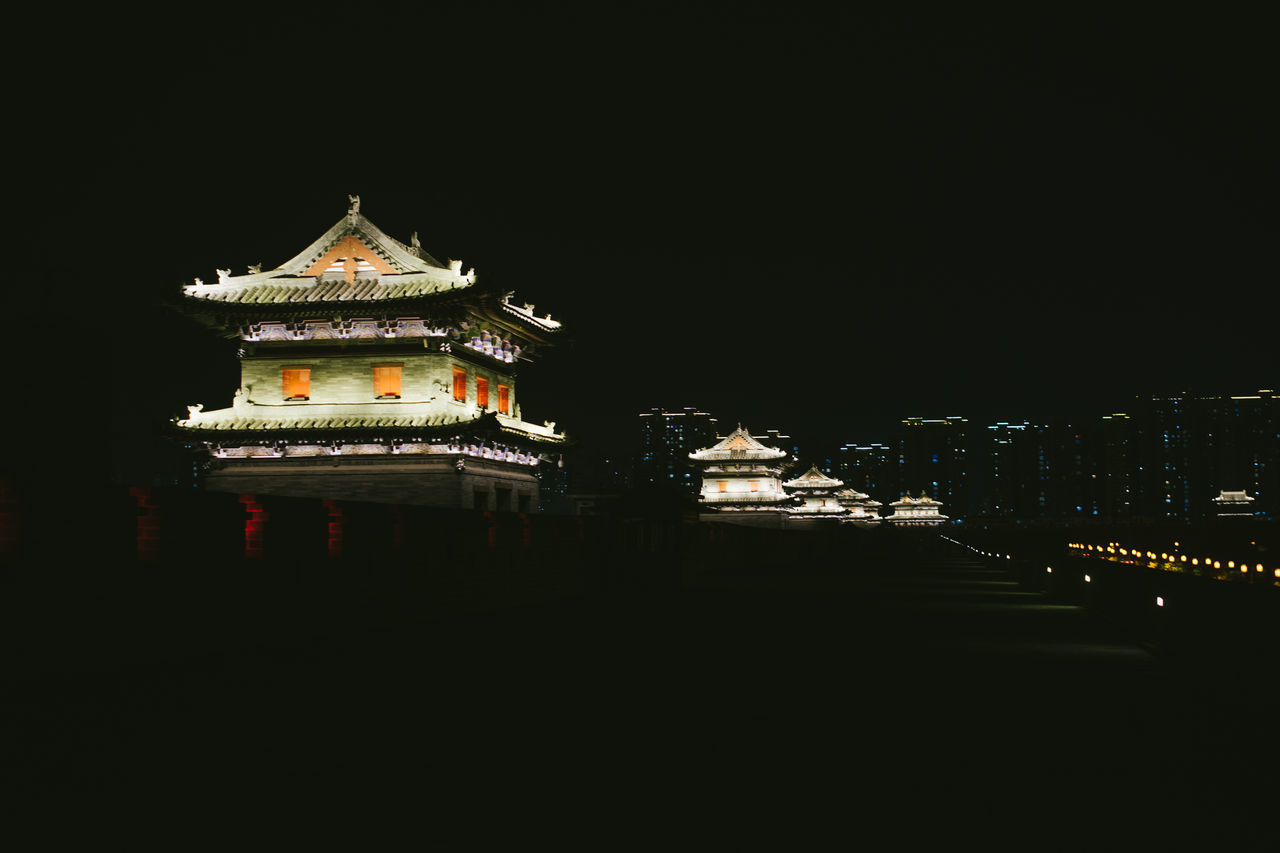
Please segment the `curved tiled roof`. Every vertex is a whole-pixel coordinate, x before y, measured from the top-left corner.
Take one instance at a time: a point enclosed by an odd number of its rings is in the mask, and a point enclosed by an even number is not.
[[[843,481],[831,478],[822,473],[815,465],[810,468],[806,473],[797,478],[783,483],[784,488],[817,488],[834,489],[843,486]]]
[[[247,304],[320,303],[392,300],[452,291],[472,286],[468,283],[457,284],[426,275],[406,275],[372,279],[357,279],[353,282],[342,280],[322,280],[315,278],[276,278],[235,286],[217,285],[185,287],[185,296],[212,302]]]
[[[780,459],[787,456],[787,452],[766,446],[750,435],[740,424],[733,432],[711,447],[695,451],[689,454],[690,459],[702,461],[712,461],[746,459]]]
[[[474,418],[449,414],[395,415],[348,414],[311,416],[301,414],[273,417],[247,416],[243,411],[232,408],[205,413],[197,411],[192,418],[174,421],[174,425],[186,434],[199,437],[259,437],[268,433],[334,433],[391,429],[417,433],[449,433],[458,428],[497,433],[521,440],[540,444],[563,445],[567,443],[567,437],[548,428],[540,430],[532,424],[528,429],[501,422],[495,414],[489,413]]]
[[[244,275],[232,276],[228,270],[219,270],[217,282],[184,285],[179,307],[216,326],[225,325],[231,317],[257,313],[261,306],[278,306],[295,316],[322,306],[325,311],[363,312],[375,309],[418,311],[442,311],[463,302],[500,325],[517,325],[545,344],[538,334],[561,332],[561,323],[547,314],[538,317],[532,304],[517,305],[509,301],[514,294],[478,287],[474,269],[463,273],[460,260],[445,267],[418,247],[406,246],[388,235],[358,212],[358,203],[344,217],[299,254],[274,269],[263,271],[255,267]]]
[[[183,287],[187,296],[211,301],[258,303],[276,302],[373,300],[395,298],[475,285],[474,273],[462,274],[460,261],[446,267],[419,248],[406,246],[388,235],[354,208],[303,251],[274,269],[235,276],[220,270],[218,283],[199,283]],[[335,282],[319,275],[313,267],[332,250],[344,251],[343,241],[370,251],[377,264],[365,268],[382,270],[383,276],[371,278],[366,276],[349,283],[344,276]]]

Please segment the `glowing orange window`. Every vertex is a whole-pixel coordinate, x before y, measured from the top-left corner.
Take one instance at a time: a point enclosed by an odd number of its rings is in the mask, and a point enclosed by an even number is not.
[[[402,364],[382,364],[373,366],[373,377],[374,395],[378,398],[400,398],[401,392]]]
[[[310,381],[310,368],[282,368],[283,397],[287,400],[308,400],[310,395],[309,389]]]
[[[510,389],[508,385],[498,384],[498,412],[505,414],[510,414]]]
[[[717,483],[719,492],[724,493],[728,491],[728,481],[718,481]]]
[[[452,396],[454,400],[461,401],[466,401],[466,370],[455,367],[453,370],[453,377]]]
[[[477,406],[483,408],[487,408],[489,403],[489,385],[488,380],[482,377],[476,377],[477,399]]]
[[[749,492],[759,492],[759,481],[749,481]]]

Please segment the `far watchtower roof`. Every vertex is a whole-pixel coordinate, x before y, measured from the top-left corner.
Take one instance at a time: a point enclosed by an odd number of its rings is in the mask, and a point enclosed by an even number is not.
[[[766,460],[780,459],[787,456],[787,452],[766,446],[749,434],[740,424],[734,431],[712,447],[699,450],[689,454],[690,459],[701,461],[735,460],[739,459]]]
[[[836,489],[844,485],[843,481],[828,477],[814,465],[806,473],[795,479],[786,482],[782,485],[787,488],[804,489]]]

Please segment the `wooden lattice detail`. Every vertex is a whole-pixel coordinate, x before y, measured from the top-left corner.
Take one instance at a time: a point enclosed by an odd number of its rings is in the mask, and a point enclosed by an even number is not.
[[[340,260],[344,261],[345,280],[349,283],[355,281],[359,261],[364,260],[382,274],[394,275],[397,271],[379,256],[375,251],[353,236],[348,235],[309,267],[303,275],[314,276],[324,273],[331,265]]]

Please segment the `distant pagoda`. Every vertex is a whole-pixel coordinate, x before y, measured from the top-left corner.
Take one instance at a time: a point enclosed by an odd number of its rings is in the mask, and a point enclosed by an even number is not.
[[[871,499],[869,495],[852,488],[845,488],[836,492],[835,497],[846,510],[848,514],[844,520],[860,522],[868,524],[877,524],[882,520],[879,511],[881,503]]]
[[[704,506],[720,511],[778,511],[793,506],[796,501],[782,489],[781,472],[789,457],[787,452],[766,446],[740,426],[713,446],[690,453],[688,458],[702,469],[701,500]]]
[[[561,323],[510,300],[513,294],[479,286],[474,270],[463,272],[460,260],[443,265],[422,249],[415,232],[408,246],[386,235],[360,212],[359,197],[351,196],[347,214],[299,254],[270,271],[254,265],[244,276],[218,269],[218,282],[186,285],[178,307],[221,335],[240,342],[241,380],[230,408],[204,412],[202,404],[190,405],[188,418],[174,422],[182,439],[208,453],[210,469],[206,482],[210,490],[399,502],[454,507],[522,511],[537,508],[538,460],[561,451],[567,442],[550,421],[540,425],[523,421],[516,395],[516,370],[559,336]]]
[[[1250,518],[1255,517],[1256,513],[1253,507],[1255,499],[1247,494],[1245,490],[1234,491],[1226,490],[1220,490],[1220,495],[1212,499],[1218,518]]]
[[[838,519],[849,514],[846,507],[841,503],[836,492],[844,485],[842,481],[828,477],[814,465],[803,475],[782,484],[785,489],[800,499],[801,504],[789,510],[794,518],[825,518]]]
[[[892,515],[885,517],[884,521],[894,526],[937,526],[949,519],[940,513],[941,503],[930,498],[922,491],[919,498],[911,498],[909,494],[890,504],[893,511]]]

